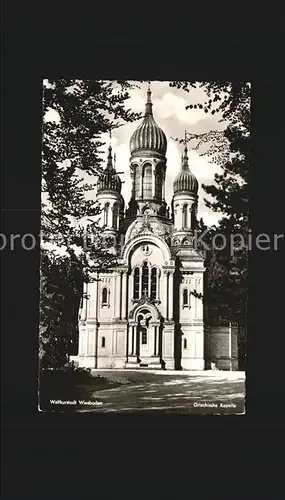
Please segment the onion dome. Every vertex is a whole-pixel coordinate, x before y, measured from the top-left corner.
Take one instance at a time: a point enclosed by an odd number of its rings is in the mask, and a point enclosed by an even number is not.
[[[112,148],[110,144],[108,154],[107,165],[104,171],[100,175],[98,179],[97,186],[97,193],[105,191],[114,191],[120,194],[121,190],[122,182],[113,165],[112,152]]]
[[[198,190],[198,182],[196,178],[192,173],[189,168],[188,161],[188,152],[187,147],[185,141],[184,155],[182,158],[182,168],[181,170],[175,179],[173,185],[173,190],[175,195],[181,192],[189,192],[197,194]]]
[[[154,151],[161,154],[161,155],[165,156],[167,147],[167,142],[166,137],[163,131],[157,124],[154,119],[152,111],[151,91],[149,86],[147,93],[147,100],[145,108],[145,113],[143,121],[135,131],[132,135],[130,141],[130,150],[132,154],[139,151],[149,150]]]

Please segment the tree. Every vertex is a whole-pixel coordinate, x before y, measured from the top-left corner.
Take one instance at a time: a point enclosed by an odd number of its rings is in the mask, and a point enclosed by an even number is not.
[[[220,114],[220,122],[224,122],[226,126],[224,131],[210,131],[203,134],[187,134],[187,140],[197,142],[193,149],[200,150],[207,146],[201,154],[210,155],[211,159],[221,167],[223,174],[216,174],[212,185],[202,185],[203,189],[213,199],[205,199],[206,205],[214,211],[221,213],[221,218],[216,226],[209,228],[206,239],[210,245],[214,234],[221,233],[229,242],[229,235],[240,235],[239,239],[245,244],[232,252],[229,244],[222,250],[211,250],[206,257],[206,284],[204,301],[208,306],[211,315],[215,315],[218,309],[220,316],[231,321],[238,321],[240,328],[240,341],[241,357],[245,352],[247,287],[248,253],[247,247],[249,226],[248,221],[248,179],[250,156],[250,84],[246,82],[233,83],[229,82],[203,82],[199,83],[179,82],[173,82],[169,85],[191,92],[191,88],[203,88],[208,99],[203,103],[189,104],[186,109],[204,109],[205,113]],[[203,232],[204,228],[202,223],[198,229]],[[180,143],[184,139],[178,139]]]
[[[71,345],[76,337],[78,308],[82,293],[83,281],[90,281],[98,267],[107,268],[116,262],[116,257],[106,249],[110,242],[106,241],[95,217],[101,212],[94,199],[87,199],[86,192],[95,188],[96,178],[102,170],[102,153],[100,149],[104,144],[101,139],[102,133],[108,132],[126,122],[140,118],[140,114],[132,113],[125,105],[132,85],[123,81],[109,82],[101,80],[85,80],[49,79],[44,82],[43,101],[42,158],[42,189],[43,193],[42,212],[42,252],[41,275],[40,320],[40,352],[41,366],[50,367],[62,366],[67,360]]]

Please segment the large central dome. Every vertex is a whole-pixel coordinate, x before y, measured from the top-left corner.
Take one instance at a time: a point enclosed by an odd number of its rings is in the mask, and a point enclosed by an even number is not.
[[[153,151],[165,156],[167,147],[167,142],[166,137],[163,131],[157,124],[154,119],[152,111],[151,92],[148,88],[147,95],[147,99],[145,111],[145,115],[143,121],[140,125],[135,131],[132,135],[130,141],[130,148],[131,154],[139,152],[149,151]]]

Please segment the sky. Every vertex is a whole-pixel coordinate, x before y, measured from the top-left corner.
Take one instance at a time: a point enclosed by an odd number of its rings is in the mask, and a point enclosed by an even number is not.
[[[186,130],[191,133],[201,133],[225,128],[225,124],[219,122],[220,114],[209,115],[200,109],[185,110],[186,105],[203,102],[207,99],[202,89],[193,89],[190,94],[182,90],[168,86],[170,82],[152,81],[151,85],[153,109],[153,114],[157,123],[163,130],[167,139],[167,150],[166,155],[167,159],[166,182],[165,190],[166,202],[170,207],[173,194],[173,182],[181,167],[181,157],[184,146],[175,141],[171,137],[183,138]],[[207,158],[191,148],[191,144],[188,143],[189,168],[197,178],[199,185],[198,218],[202,217],[207,225],[216,224],[222,213],[215,213],[205,206],[204,197],[210,198],[201,187],[202,183],[207,184],[213,184],[215,173],[220,173],[221,169]],[[126,124],[112,131],[111,145],[116,156],[116,168],[118,172],[122,172],[121,176],[122,182],[122,193],[126,207],[130,201],[131,183],[129,167],[130,152],[129,147],[129,141],[132,134],[141,121]],[[130,97],[124,104],[133,111],[144,113],[146,99],[147,83],[135,82],[137,87],[129,91]],[[109,134],[102,134],[101,140],[106,143],[104,154],[106,162],[108,147],[110,143]],[[51,110],[46,114],[45,119],[50,120],[56,119]],[[87,198],[94,197],[96,193],[88,191]],[[84,181],[91,181],[90,176],[84,176]]]
[[[213,130],[221,130],[226,126],[219,122],[220,115],[209,116],[201,109],[186,110],[185,108],[188,104],[206,101],[206,97],[202,89],[193,89],[190,95],[183,90],[170,87],[169,82],[151,81],[153,114],[157,123],[167,136],[167,150],[166,154],[167,160],[166,183],[165,195],[167,204],[170,206],[173,193],[173,182],[181,167],[181,157],[184,146],[174,141],[171,137],[183,138],[186,130],[191,133],[201,133]],[[206,195],[200,184],[213,184],[215,173],[220,173],[220,167],[210,162],[206,156],[201,156],[195,151],[190,149],[192,145],[188,144],[189,168],[197,178],[199,185],[198,219],[202,217],[207,225],[215,224],[221,216],[221,213],[217,214],[206,207],[203,199]],[[123,172],[121,178],[123,182],[122,193],[127,206],[130,198],[131,188],[131,180],[129,172],[129,160],[130,156],[129,141],[132,134],[141,122],[125,123],[122,127],[112,131],[111,145],[116,156],[116,168],[118,172]],[[125,104],[134,112],[144,112],[147,88],[147,83],[135,83],[141,87],[130,90],[130,98]],[[108,134],[103,134],[102,138],[109,146],[110,140]]]

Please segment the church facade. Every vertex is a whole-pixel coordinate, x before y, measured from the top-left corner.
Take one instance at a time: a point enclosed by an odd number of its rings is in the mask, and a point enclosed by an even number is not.
[[[148,88],[144,119],[130,139],[130,173],[132,181],[132,190],[127,210],[121,194],[121,180],[115,169],[111,146],[109,150],[107,166],[98,179],[96,198],[102,209],[101,224],[105,228],[104,233],[114,241],[113,249],[118,259],[118,265],[107,272],[99,272],[94,282],[85,284],[79,319],[79,342],[78,355],[71,358],[81,366],[92,368],[129,368],[205,370],[205,337],[203,311],[203,301],[195,295],[203,292],[205,266],[202,252],[193,247],[193,233],[196,223],[198,204],[198,182],[189,167],[186,141],[180,167],[173,185],[173,194],[171,210],[167,207],[165,199],[166,160],[167,140],[163,131],[157,124],[153,115],[150,89]]]

